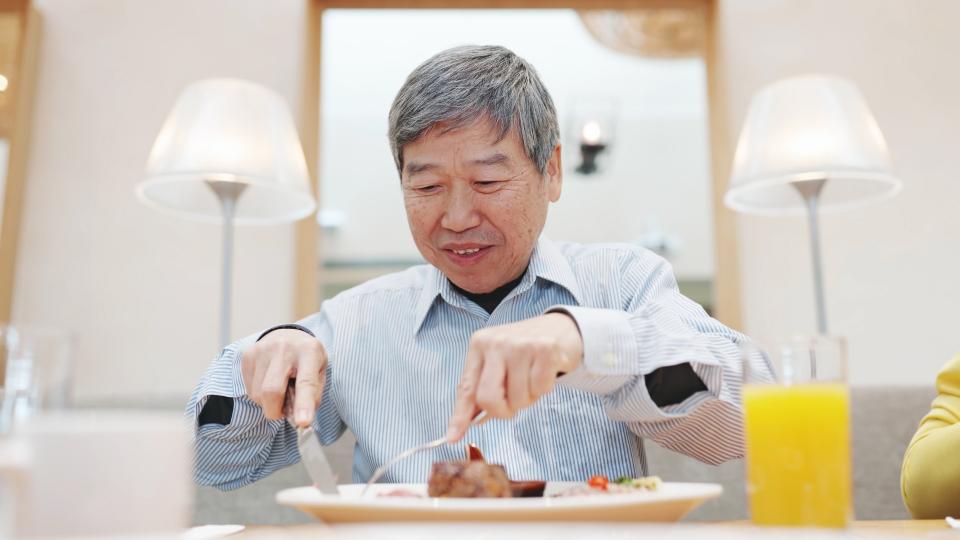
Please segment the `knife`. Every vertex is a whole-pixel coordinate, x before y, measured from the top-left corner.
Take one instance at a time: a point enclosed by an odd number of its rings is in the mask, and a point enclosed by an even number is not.
[[[312,424],[308,427],[297,427],[292,414],[295,382],[292,378],[288,384],[286,395],[285,406],[287,421],[297,430],[297,444],[301,459],[311,480],[319,491],[325,494],[339,495],[335,476],[331,468]]]
[[[312,426],[305,428],[297,428],[297,439],[300,456],[309,476],[319,490],[324,494],[339,495],[335,477],[316,434]]]

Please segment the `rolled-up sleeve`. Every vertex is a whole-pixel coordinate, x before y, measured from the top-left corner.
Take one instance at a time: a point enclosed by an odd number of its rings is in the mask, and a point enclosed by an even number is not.
[[[557,382],[602,396],[607,415],[612,419],[623,422],[638,435],[707,463],[717,464],[744,456],[741,396],[742,368],[740,344],[745,338],[712,318],[697,304],[680,294],[671,268],[666,261],[650,253],[630,253],[623,263],[620,289],[624,309],[605,309],[576,306],[554,306],[549,311],[563,311],[575,320],[583,339],[584,357],[578,369],[561,377]],[[644,378],[656,369],[688,363],[707,388],[673,405],[658,407],[649,394]],[[768,363],[758,356],[751,367],[757,373],[770,375]]]
[[[260,332],[227,346],[214,360],[196,387],[187,405],[186,413],[194,433],[195,462],[194,477],[197,484],[213,486],[224,490],[238,488],[251,483],[299,460],[295,430],[284,420],[267,420],[259,406],[247,397],[241,369],[242,352],[255,342]],[[322,444],[332,444],[346,429],[332,399],[323,399],[314,420],[314,427]],[[210,396],[222,396],[233,400],[232,416],[226,425],[211,423],[199,425],[199,415]],[[333,334],[325,310],[298,323],[312,331],[323,344],[329,355],[332,348]],[[324,396],[330,396],[333,374],[333,360],[327,364]]]

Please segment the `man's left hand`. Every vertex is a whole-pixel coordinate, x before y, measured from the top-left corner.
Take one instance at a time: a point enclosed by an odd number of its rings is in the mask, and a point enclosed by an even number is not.
[[[579,368],[583,354],[583,342],[577,326],[571,317],[563,313],[550,313],[519,322],[478,330],[471,338],[464,368],[457,390],[457,401],[448,427],[447,438],[450,442],[459,441],[464,435],[473,417],[482,409],[495,418],[511,418],[520,410],[529,406],[552,389],[558,376]]]

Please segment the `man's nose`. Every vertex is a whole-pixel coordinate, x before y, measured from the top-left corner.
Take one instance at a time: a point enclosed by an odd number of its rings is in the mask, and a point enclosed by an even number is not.
[[[461,232],[480,225],[481,221],[480,213],[476,207],[473,195],[472,193],[459,191],[451,194],[446,201],[446,206],[441,223],[442,228],[455,232]]]

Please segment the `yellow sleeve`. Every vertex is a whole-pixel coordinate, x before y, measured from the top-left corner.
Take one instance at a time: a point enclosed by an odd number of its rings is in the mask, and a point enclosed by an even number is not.
[[[930,412],[924,417],[905,454],[901,472],[901,485],[903,500],[915,519],[943,518],[948,515],[960,516],[960,354],[945,365],[937,378],[938,395],[934,400]]]

